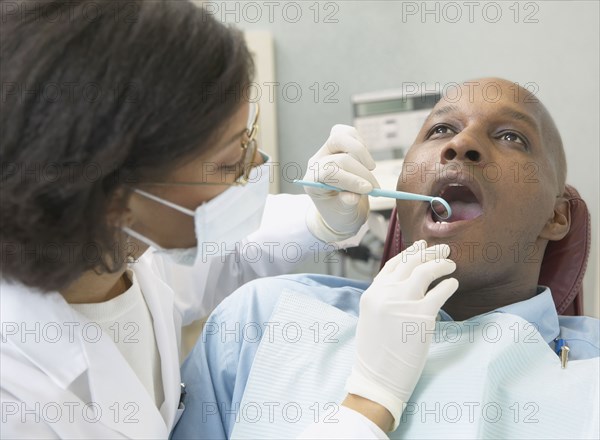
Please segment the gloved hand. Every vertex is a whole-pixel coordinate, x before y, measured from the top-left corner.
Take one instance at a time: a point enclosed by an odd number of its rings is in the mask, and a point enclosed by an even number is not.
[[[426,361],[437,314],[442,306],[458,287],[458,281],[454,278],[445,279],[428,291],[429,285],[435,280],[454,271],[457,265],[447,258],[451,250],[447,244],[436,245],[428,248],[425,240],[420,240],[387,262],[368,289],[363,294],[360,301],[360,310],[356,334],[356,356],[351,374],[346,384],[346,391],[373,401],[387,408],[394,418],[394,431],[397,427],[403,410],[403,406],[409,399],[420,377]]]
[[[329,137],[325,143],[309,161],[307,171],[304,180],[326,183],[351,192],[341,192],[305,187],[305,191],[312,198],[315,208],[310,210],[307,216],[307,225],[312,234],[321,240],[327,242],[336,242],[354,236],[365,222],[369,212],[369,203],[367,194],[374,188],[378,188],[379,184],[371,172],[375,167],[375,163],[355,128],[347,125],[335,125],[332,129]]]

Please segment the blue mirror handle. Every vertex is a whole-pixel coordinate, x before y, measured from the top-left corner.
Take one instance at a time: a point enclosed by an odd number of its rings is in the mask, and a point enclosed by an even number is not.
[[[438,217],[445,219],[449,218],[452,213],[451,207],[449,205],[443,198],[423,195],[406,192],[391,190],[387,190],[376,188],[367,194],[374,197],[382,197],[405,200],[428,201],[432,206],[433,210],[433,203],[440,203],[446,211],[447,215],[441,215],[434,211]],[[306,181],[297,179],[293,181],[293,183],[305,186],[341,192],[343,189],[330,185],[319,182]]]

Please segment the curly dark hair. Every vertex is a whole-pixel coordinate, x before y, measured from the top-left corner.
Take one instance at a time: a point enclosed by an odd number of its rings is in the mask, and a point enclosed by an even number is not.
[[[253,72],[252,60],[241,33],[218,22],[202,9],[187,1],[80,1],[63,2],[31,1],[5,3],[2,7],[0,49],[2,93],[0,120],[1,175],[0,206],[1,278],[46,291],[60,290],[81,276],[85,271],[116,272],[123,267],[122,251],[114,248],[119,227],[107,222],[107,213],[116,200],[123,210],[131,193],[130,183],[150,178],[158,179],[189,158],[208,152],[211,144],[243,102],[242,90],[250,83]]]

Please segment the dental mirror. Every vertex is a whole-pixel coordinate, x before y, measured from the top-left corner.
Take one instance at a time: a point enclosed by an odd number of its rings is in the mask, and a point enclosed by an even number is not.
[[[450,218],[451,214],[451,209],[448,203],[443,199],[439,197],[432,197],[430,202],[431,208],[435,215],[442,220],[446,220]]]

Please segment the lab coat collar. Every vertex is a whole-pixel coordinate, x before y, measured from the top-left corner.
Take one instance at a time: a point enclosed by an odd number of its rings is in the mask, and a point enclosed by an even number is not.
[[[179,360],[179,353],[178,349],[180,336],[176,330],[181,322],[176,322],[178,317],[174,312],[174,291],[161,278],[156,275],[156,268],[152,267],[155,262],[151,256],[151,252],[147,252],[136,262],[131,265],[132,270],[136,273],[136,278],[139,282],[142,293],[152,316],[155,338],[160,355],[162,379],[164,392],[164,401],[160,408],[160,412],[167,426],[174,426],[176,411],[172,410],[178,408],[180,396],[180,374],[178,362],[173,360]]]
[[[549,343],[559,335],[560,330],[558,316],[551,292],[548,287],[540,286],[541,292],[529,299],[498,308],[491,312],[485,313],[478,316],[483,316],[492,313],[506,313],[516,315],[533,324],[546,342]],[[440,321],[453,321],[452,317],[443,310],[440,310]]]
[[[127,438],[167,438],[169,431],[167,425],[156,407],[154,400],[150,396],[138,378],[122,356],[114,343],[108,337],[104,337],[95,344],[85,343],[86,355],[89,359],[88,374],[88,381],[91,394],[91,399],[101,410],[101,423],[122,434]],[[119,372],[118,378],[107,373],[115,370]]]
[[[113,343],[105,336],[99,337],[96,331],[97,325],[89,325],[89,333],[85,330],[87,320],[70,307],[63,297],[57,292],[44,293],[19,284],[1,281],[1,322],[2,342],[13,345],[62,389],[69,390],[79,376],[85,373],[89,390],[89,398],[101,409],[99,423],[130,438],[167,437],[171,425],[166,422],[143,386]],[[126,414],[134,414],[142,420],[136,423],[122,423]],[[118,377],[110,376],[109,372],[115,369],[115,362],[120,364]],[[115,420],[115,408],[122,415]],[[88,396],[78,396],[85,402]],[[177,353],[172,357],[177,360]]]
[[[66,389],[73,381],[87,369],[88,364],[84,354],[82,335],[82,327],[79,323],[80,319],[58,292],[45,293],[20,284],[0,280],[1,305],[0,312],[2,343],[12,344],[27,358],[62,388]],[[62,356],[55,356],[59,352]]]
[[[151,313],[158,350],[160,354],[163,385],[165,399],[159,410],[114,344],[105,337],[95,340],[84,340],[86,332],[82,332],[86,319],[69,306],[65,299],[57,292],[44,293],[18,283],[10,283],[0,279],[1,305],[0,309],[1,327],[1,343],[13,345],[61,388],[66,390],[82,374],[86,372],[91,398],[105,413],[100,422],[131,438],[155,436],[166,438],[174,423],[180,395],[180,381],[178,344],[179,336],[175,330],[173,291],[156,274],[151,263],[152,259],[144,256],[130,267],[135,273],[145,300]],[[110,409],[115,403],[119,404],[120,412],[137,410],[143,423],[119,423],[113,420]],[[114,370],[114,362],[122,363],[119,376],[107,381],[107,371]],[[58,328],[62,330],[61,337],[56,338],[52,330]],[[91,329],[89,339],[95,339],[95,330]]]

